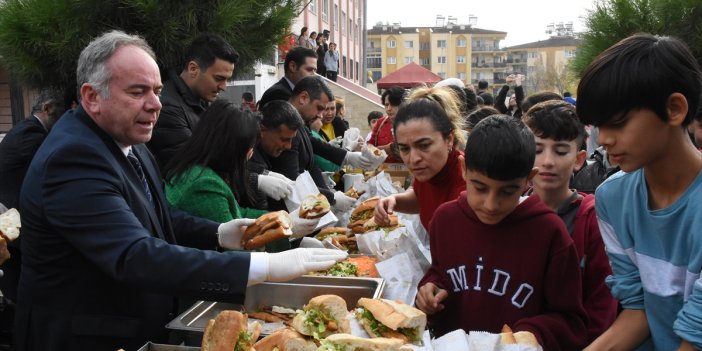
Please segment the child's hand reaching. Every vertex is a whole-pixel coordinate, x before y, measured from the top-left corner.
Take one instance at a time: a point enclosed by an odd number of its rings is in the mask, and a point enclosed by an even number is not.
[[[438,287],[432,283],[427,283],[419,288],[415,303],[417,308],[423,311],[428,315],[432,315],[444,309],[444,305],[440,303],[448,297],[448,292],[445,290]]]

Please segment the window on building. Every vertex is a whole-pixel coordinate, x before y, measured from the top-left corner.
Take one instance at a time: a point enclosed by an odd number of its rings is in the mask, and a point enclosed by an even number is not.
[[[408,56],[404,57],[404,63],[407,64],[412,63],[414,61],[414,57],[412,56]]]
[[[466,73],[462,72],[459,72],[458,75],[458,79],[462,80],[462,81],[466,80]]]
[[[382,68],[382,58],[380,57],[367,57],[367,64],[369,69],[376,68]]]
[[[333,26],[335,31],[338,31],[339,29],[339,9],[338,4],[335,3],[334,6],[334,10],[333,17],[334,15],[333,22]]]
[[[420,43],[420,50],[427,51],[431,50],[430,49],[430,43],[428,42],[423,42],[425,43]]]
[[[445,79],[446,77],[446,72],[438,72],[438,75],[441,77],[439,78]]]
[[[349,79],[353,79],[354,73],[354,60],[350,59],[349,62],[349,72],[348,77]]]
[[[537,58],[538,56],[538,52],[528,52],[528,58]]]
[[[341,34],[342,36],[346,35],[346,13],[342,11],[341,20]]]
[[[316,9],[316,0],[310,0],[308,8],[309,8],[309,11],[316,14],[317,10]]]
[[[408,40],[404,41],[404,47],[407,48],[413,48],[413,46],[414,42],[411,40]]]
[[[457,39],[456,42],[456,46],[459,47],[466,47],[466,40],[464,39]]]
[[[322,18],[324,22],[328,22],[329,4],[328,0],[321,0],[322,2]]]
[[[437,63],[442,64],[446,63],[446,56],[438,56],[437,59]]]
[[[391,64],[396,64],[396,57],[392,56],[391,56],[390,57],[389,56],[387,60],[388,62],[386,63]]]
[[[446,40],[437,40],[437,48],[446,48]]]
[[[394,40],[388,40],[387,43],[387,47],[390,48],[396,48],[396,41]]]
[[[457,60],[456,62],[460,64],[462,64],[466,63],[466,57],[464,56],[457,56]]]
[[[428,58],[421,58],[420,60],[420,64],[424,66],[426,66],[430,65],[430,58],[426,57]]]
[[[355,78],[358,82],[359,78],[359,64],[357,61],[355,64],[355,74],[356,72]]]
[[[348,34],[347,34],[350,40],[354,40],[353,35],[354,30],[352,18],[351,20],[349,17],[348,22]]]
[[[567,58],[571,58],[576,56],[576,50],[565,50],[565,57]]]

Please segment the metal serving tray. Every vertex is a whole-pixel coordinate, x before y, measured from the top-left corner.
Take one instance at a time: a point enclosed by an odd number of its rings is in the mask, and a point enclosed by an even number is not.
[[[249,287],[247,291],[244,305],[219,302],[203,301],[198,301],[191,307],[166,325],[167,329],[202,333],[208,321],[215,318],[222,310],[254,311],[261,306],[277,306],[295,309],[300,309],[313,297],[326,294],[334,294],[344,298],[349,309],[355,308],[358,300],[362,297],[371,298],[381,298],[385,283],[383,278],[350,278],[319,276],[302,276],[302,277],[283,283],[266,282]]]

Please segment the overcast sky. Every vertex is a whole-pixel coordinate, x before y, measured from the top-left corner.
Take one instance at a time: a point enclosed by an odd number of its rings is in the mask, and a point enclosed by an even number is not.
[[[377,22],[390,23],[400,22],[402,26],[436,26],[436,15],[457,17],[459,24],[467,24],[469,15],[478,16],[476,28],[508,32],[506,39],[501,43],[502,47],[522,44],[546,39],[550,36],[545,33],[548,24],[554,22],[572,22],[576,31],[584,31],[584,18],[588,9],[593,8],[593,0],[461,0],[367,0],[368,11],[367,24],[370,30]]]

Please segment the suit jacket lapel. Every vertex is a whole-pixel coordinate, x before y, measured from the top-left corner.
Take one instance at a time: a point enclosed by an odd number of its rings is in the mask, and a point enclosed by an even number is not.
[[[158,237],[164,240],[167,240],[164,233],[163,227],[166,205],[162,200],[166,198],[160,185],[160,174],[146,153],[144,144],[132,146],[132,150],[141,163],[146,178],[149,185],[154,203],[154,207],[150,205],[148,199],[143,191],[139,191],[139,195],[143,198],[143,200],[147,205],[147,212]],[[136,171],[132,173],[136,175]],[[141,184],[139,180],[137,184]]]

